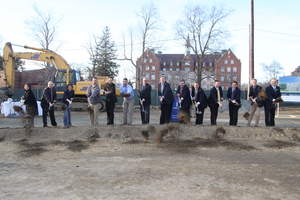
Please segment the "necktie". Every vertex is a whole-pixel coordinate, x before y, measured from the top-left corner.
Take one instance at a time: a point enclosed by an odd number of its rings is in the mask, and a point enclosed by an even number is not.
[[[53,100],[53,91],[51,87],[50,91],[51,95],[51,103]]]

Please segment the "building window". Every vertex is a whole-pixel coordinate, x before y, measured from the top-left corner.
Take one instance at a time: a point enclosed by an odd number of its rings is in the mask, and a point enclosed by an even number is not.
[[[147,58],[144,58],[144,63],[147,63]]]
[[[237,76],[233,76],[233,80],[236,81],[237,81]]]
[[[149,66],[145,66],[145,70],[148,71],[150,70],[150,67]]]
[[[185,71],[189,72],[190,70],[191,69],[187,67],[186,66]]]
[[[150,77],[150,73],[148,72],[145,73],[145,77],[148,81]]]
[[[166,68],[162,68],[163,71],[166,71]]]
[[[221,66],[221,72],[225,72],[225,67],[223,66]]]
[[[229,82],[232,81],[231,75],[228,75],[227,78],[228,83]]]
[[[225,79],[225,77],[223,76],[221,76],[220,79],[223,83]]]
[[[233,67],[233,72],[237,72],[237,67]]]
[[[149,63],[152,63],[153,60],[151,59],[149,59]]]
[[[151,73],[151,80],[155,80],[156,76],[155,78],[155,73]]]
[[[173,71],[173,68],[169,68],[170,71]]]
[[[173,62],[171,60],[170,62],[170,66],[173,66]]]
[[[190,66],[190,62],[186,61],[185,64],[186,66]]]
[[[231,64],[234,64],[234,60],[231,60]]]
[[[176,67],[176,71],[179,71],[181,69],[177,68]]]
[[[224,64],[228,64],[228,60],[226,59],[224,62]]]
[[[166,62],[163,62],[163,65],[166,66]]]
[[[152,66],[152,71],[155,71],[155,66]]]
[[[227,72],[231,72],[231,67],[227,67]]]
[[[177,62],[177,66],[180,66],[180,62]]]
[[[213,65],[211,61],[209,64],[210,67],[213,67],[211,66]]]

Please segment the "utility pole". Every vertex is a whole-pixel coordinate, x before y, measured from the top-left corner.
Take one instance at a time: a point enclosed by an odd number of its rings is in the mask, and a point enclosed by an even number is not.
[[[254,0],[250,0],[251,2],[251,16],[250,29],[249,38],[250,36],[249,53],[249,81],[254,78]]]
[[[249,101],[249,96],[251,80],[254,78],[254,0],[250,0],[250,17],[249,34],[249,78],[248,85],[247,98]]]

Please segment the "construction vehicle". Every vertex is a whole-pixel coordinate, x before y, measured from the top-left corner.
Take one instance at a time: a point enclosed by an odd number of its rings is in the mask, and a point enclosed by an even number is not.
[[[74,87],[75,97],[74,101],[81,102],[86,102],[86,96],[87,88],[93,83],[90,81],[85,81],[81,80],[80,72],[73,69],[70,66],[64,58],[58,54],[51,50],[32,47],[26,46],[15,45],[26,49],[35,50],[35,52],[14,52],[11,43],[6,43],[3,49],[3,61],[4,71],[0,73],[0,90],[3,92],[0,94],[12,95],[15,89],[15,60],[16,58],[43,62],[51,65],[55,67],[56,71],[55,76],[50,78],[55,84],[58,96],[61,96],[66,88],[66,84],[72,84]],[[99,86],[100,85],[102,89],[108,77],[102,76],[98,76],[97,78]],[[102,110],[104,110],[104,104],[102,101],[100,108]],[[120,95],[119,89],[115,92]]]

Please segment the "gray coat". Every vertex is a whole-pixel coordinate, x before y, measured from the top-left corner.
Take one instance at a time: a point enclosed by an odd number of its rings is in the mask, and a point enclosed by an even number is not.
[[[95,104],[100,103],[100,87],[97,85],[93,85],[89,86],[89,87],[87,91],[88,102],[91,104]]]

